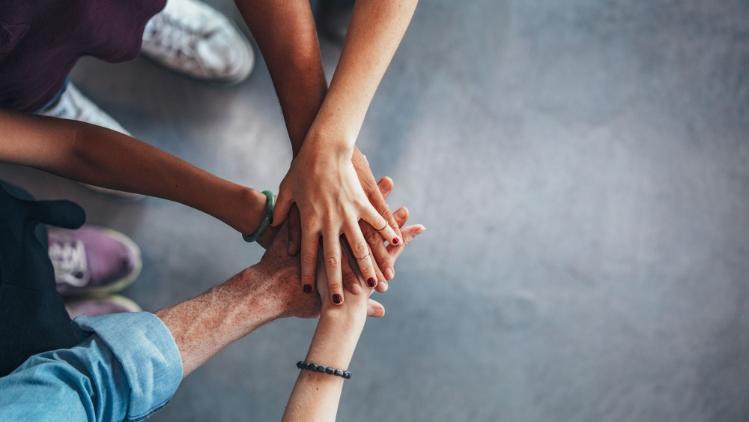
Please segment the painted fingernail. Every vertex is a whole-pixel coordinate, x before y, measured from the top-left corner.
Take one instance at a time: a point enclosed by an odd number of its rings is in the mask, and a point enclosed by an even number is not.
[[[393,279],[395,274],[394,273],[393,269],[389,268],[384,271],[384,275],[386,279],[388,281]]]
[[[303,287],[304,292],[308,294],[312,292],[312,286],[307,284],[306,283]]]
[[[342,296],[339,294],[334,294],[332,297],[333,303],[336,304],[341,304],[343,300]]]
[[[400,241],[397,237],[395,238],[393,238],[392,243],[394,245],[398,245]]]
[[[367,283],[369,286],[370,287],[375,287],[377,285],[377,281],[373,278],[369,278],[367,281]]]

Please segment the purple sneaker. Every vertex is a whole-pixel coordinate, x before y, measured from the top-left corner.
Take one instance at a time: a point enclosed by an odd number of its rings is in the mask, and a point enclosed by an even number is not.
[[[54,268],[57,290],[64,295],[77,295],[90,294],[97,295],[111,293],[122,290],[134,281],[140,272],[142,265],[139,248],[132,240],[120,232],[95,226],[86,225],[77,230],[50,228],[48,232],[49,248],[48,252]]]
[[[100,298],[78,300],[69,302],[65,304],[66,309],[71,318],[74,318],[81,315],[94,316],[116,313],[127,312],[138,312],[142,310],[135,302],[125,297],[117,295],[113,295]]]

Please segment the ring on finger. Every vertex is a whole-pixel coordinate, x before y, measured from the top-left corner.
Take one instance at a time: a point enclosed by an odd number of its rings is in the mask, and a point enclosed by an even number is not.
[[[376,229],[377,232],[381,232],[381,231],[386,229],[388,227],[388,223],[386,221],[382,228],[378,229]]]

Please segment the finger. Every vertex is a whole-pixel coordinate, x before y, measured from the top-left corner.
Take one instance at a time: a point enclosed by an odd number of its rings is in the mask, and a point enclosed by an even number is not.
[[[391,246],[385,248],[389,258],[392,267],[394,268],[395,262],[400,254],[405,248]],[[409,213],[405,207],[401,207],[393,214],[399,226],[403,226],[408,219]],[[389,287],[389,283],[379,283],[376,290],[380,293],[385,293]],[[391,277],[388,281],[393,279]],[[402,236],[406,236],[403,233]],[[393,278],[394,276],[394,270],[393,272]]]
[[[394,186],[394,182],[390,177],[384,176],[378,183],[378,187],[383,196],[374,200],[370,199],[370,201],[377,210],[383,216],[399,238],[401,237],[400,228],[399,226],[393,217],[386,200],[392,191]]]
[[[395,276],[393,261],[384,244],[381,236],[372,226],[363,221],[358,224],[375,261],[375,268],[378,273],[378,281],[391,280]]]
[[[401,242],[394,230],[379,212],[370,204],[362,210],[362,219],[371,225],[385,241],[387,241],[392,245],[396,246]]]
[[[312,293],[315,282],[315,274],[317,262],[317,257],[319,241],[319,232],[310,228],[306,228],[302,232],[301,255],[301,280],[304,292],[307,293]]]
[[[420,224],[414,224],[416,225],[407,226],[402,229],[405,230],[404,238],[404,242],[407,246],[410,242],[414,240],[414,238],[426,231],[426,227]]]
[[[373,317],[381,318],[385,316],[385,310],[384,306],[380,303],[372,299],[368,299],[367,310],[367,315]]]
[[[344,301],[342,285],[341,262],[341,251],[338,230],[328,230],[323,236],[323,242],[324,264],[325,271],[328,281],[329,295],[331,302],[335,305],[341,305]]]
[[[408,245],[415,237],[423,233],[427,229],[422,225],[418,224],[416,225],[406,226],[402,228],[404,239],[404,245]],[[393,259],[396,260],[405,248],[399,247],[388,247],[388,251]]]
[[[377,184],[380,191],[384,199],[387,199],[391,193],[393,188],[393,182],[391,178],[386,175],[379,180]]]
[[[378,292],[379,293],[384,293],[388,291],[389,287],[389,282],[387,281],[378,284],[376,289]]]
[[[376,285],[375,290],[379,293],[384,293],[388,290],[389,286],[389,282],[387,280],[383,280],[383,281],[378,282],[377,287]]]
[[[393,181],[388,177],[383,177],[378,184],[378,190],[372,190],[368,198],[371,204],[380,216],[382,216],[393,231],[394,235],[385,240],[393,241],[395,245],[399,242],[397,240],[401,236],[398,224],[393,217],[389,207],[385,199],[384,190],[389,195],[393,187]],[[382,228],[382,225],[373,225],[377,229]]]
[[[349,222],[344,227],[344,233],[354,259],[363,279],[370,288],[374,288],[377,283],[377,275],[374,269],[374,266],[369,246],[362,233],[359,226],[356,222]]]
[[[289,212],[291,206],[293,202],[291,195],[288,190],[282,185],[280,189],[279,194],[276,199],[275,209],[274,210],[271,225],[274,227],[276,227],[283,223],[287,216]]]
[[[291,208],[289,213],[288,236],[288,247],[287,251],[289,256],[295,256],[299,252],[301,233],[301,224],[298,207],[294,204]]]
[[[352,266],[352,262],[353,258],[350,252],[343,248],[344,251],[341,262],[342,277],[344,289],[356,294],[361,293],[361,287],[359,282],[359,278],[356,273]]]

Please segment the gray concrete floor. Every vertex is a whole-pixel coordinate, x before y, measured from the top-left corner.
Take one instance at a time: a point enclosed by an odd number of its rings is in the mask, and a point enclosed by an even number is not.
[[[399,262],[397,281],[382,299],[390,312],[385,320],[369,322],[351,367],[357,377],[346,385],[339,416],[344,421],[737,421],[749,419],[749,101],[749,4],[743,0],[631,1],[610,0],[524,1],[485,0],[468,2],[429,0],[421,3],[412,26],[373,103],[359,141],[378,175],[391,175],[397,183],[392,203],[408,205],[415,220],[430,229]],[[279,108],[262,62],[248,81],[234,88],[198,83],[164,71],[143,58],[120,66],[85,60],[75,69],[74,80],[136,135],[215,173],[251,186],[276,188],[290,157]],[[143,247],[145,266],[141,279],[126,292],[149,311],[191,297],[258,260],[261,249],[244,244],[234,231],[197,211],[157,199],[125,204],[50,175],[4,166],[0,176],[17,181],[41,197],[69,197],[86,206],[90,222],[111,226],[130,234]],[[313,321],[278,321],[225,350],[184,382],[175,399],[153,420],[278,420],[314,326]],[[334,65],[336,48],[324,45],[329,71]],[[229,1],[218,4],[236,17]]]

